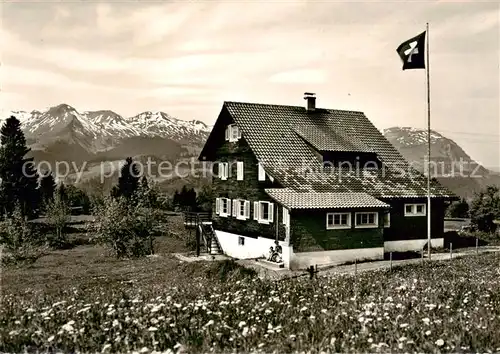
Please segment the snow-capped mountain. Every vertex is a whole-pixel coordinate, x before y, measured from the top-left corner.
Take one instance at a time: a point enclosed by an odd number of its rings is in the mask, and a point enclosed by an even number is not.
[[[146,138],[151,137],[169,139],[184,145],[202,145],[212,128],[197,120],[187,121],[175,118],[163,112],[145,112],[132,117],[123,117],[113,111],[107,110],[79,112],[74,108],[66,104],[60,104],[42,112],[36,111],[29,112],[19,111],[12,112],[1,118],[5,119],[11,115],[17,117],[21,122],[22,127],[28,141],[32,143],[32,148],[36,150],[45,149],[56,142],[61,143],[76,144],[93,154],[109,150],[123,143],[124,139],[137,137]]]
[[[470,197],[477,191],[489,184],[495,184],[500,185],[500,177],[495,173],[490,171],[474,160],[454,141],[435,131],[431,131],[430,137],[431,143],[431,175],[439,180],[444,185],[457,194],[466,197]],[[408,127],[391,127],[383,131],[384,135],[396,148],[413,166],[421,171],[424,171],[425,163],[425,157],[427,154],[427,130]]]
[[[136,128],[143,135],[149,136],[170,137],[175,137],[175,140],[180,141],[191,141],[204,142],[209,131],[208,127],[202,122],[195,120],[187,121],[175,118],[163,112],[154,112],[148,111],[129,118],[125,118],[125,121]]]

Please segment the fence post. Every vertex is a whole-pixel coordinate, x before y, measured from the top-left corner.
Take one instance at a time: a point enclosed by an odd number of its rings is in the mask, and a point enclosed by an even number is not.
[[[357,257],[355,260],[355,276],[357,276]]]
[[[422,248],[421,255],[421,262],[423,266],[424,263],[424,251]]]
[[[476,254],[478,254],[478,237],[476,237]]]
[[[196,229],[196,254],[198,258],[200,254],[200,240],[201,236],[200,233],[200,229],[199,225]]]
[[[392,273],[392,252],[390,252],[390,270]]]
[[[452,251],[453,253],[452,248],[452,244],[450,241],[450,259],[452,259]]]

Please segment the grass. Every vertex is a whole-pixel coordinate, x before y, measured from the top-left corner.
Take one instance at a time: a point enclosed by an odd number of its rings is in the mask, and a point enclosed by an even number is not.
[[[319,277],[311,281],[307,277],[276,282],[255,277],[255,272],[242,268],[233,261],[184,263],[169,254],[185,250],[184,242],[179,234],[156,239],[157,256],[134,260],[115,260],[100,246],[82,245],[66,250],[52,251],[27,267],[8,267],[2,269],[2,307],[0,311],[0,352],[46,351],[83,352],[177,351],[184,349],[190,352],[272,352],[319,351],[350,352],[445,352],[500,351],[500,285],[499,260],[494,253],[429,264],[398,267],[392,271],[372,271],[351,276]]]

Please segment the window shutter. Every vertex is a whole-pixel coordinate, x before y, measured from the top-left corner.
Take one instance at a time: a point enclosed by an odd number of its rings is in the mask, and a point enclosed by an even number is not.
[[[243,180],[243,167],[244,169],[243,161],[238,161],[237,164],[237,180]]]
[[[271,222],[273,221],[273,217],[274,205],[273,203],[269,203],[269,221]]]
[[[259,202],[254,202],[254,218],[252,219],[257,220],[259,219]]]
[[[248,219],[250,216],[250,202],[248,201],[244,201],[245,205],[244,203],[245,218]]]
[[[220,198],[216,198],[215,205],[215,209],[216,215],[219,215],[220,213]]]
[[[228,212],[229,217],[232,214],[231,210],[232,206],[231,199],[227,199],[228,207],[227,205]]]
[[[265,172],[263,167],[261,163],[258,163],[258,180],[260,181],[264,181],[265,179]]]
[[[225,140],[229,140],[230,138],[230,126],[227,126],[225,132]]]
[[[288,209],[284,207],[283,206],[282,212],[283,210],[282,220],[283,224],[287,225],[286,224],[288,223],[289,213]]]
[[[237,129],[238,133],[237,136],[239,140],[241,138],[242,134],[241,135],[241,131],[238,126],[238,131]]]
[[[239,205],[239,200],[235,199],[234,198],[232,205],[232,215],[233,217],[237,217],[237,209]]]
[[[222,180],[227,180],[228,174],[228,163],[224,162],[225,163],[219,163],[219,169],[220,167],[219,176]]]
[[[217,165],[217,177],[221,179],[222,179],[223,173],[223,167],[222,167],[223,165],[220,161]]]

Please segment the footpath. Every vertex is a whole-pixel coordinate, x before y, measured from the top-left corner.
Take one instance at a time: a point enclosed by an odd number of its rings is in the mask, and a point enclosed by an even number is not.
[[[442,253],[432,253],[430,261],[425,253],[425,258],[415,258],[392,261],[392,268],[409,264],[420,264],[423,262],[429,262],[445,261],[462,257],[471,256],[478,254],[491,253],[497,253],[500,265],[500,246],[484,246],[482,247],[465,249],[453,251],[452,254],[444,252]],[[318,271],[317,276],[333,276],[343,274],[353,274],[357,272],[369,271],[386,269],[390,269],[391,265],[391,260],[384,260],[382,261],[368,261],[355,264],[343,265],[330,265],[318,266]],[[249,268],[255,269],[261,278],[281,279],[302,276],[310,276],[305,270],[298,270],[278,269],[269,267],[263,263],[255,260],[238,260],[237,263]]]

